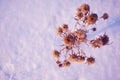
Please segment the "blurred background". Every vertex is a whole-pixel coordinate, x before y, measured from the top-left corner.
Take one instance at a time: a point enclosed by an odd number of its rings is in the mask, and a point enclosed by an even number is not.
[[[119,6],[120,0],[0,0],[0,80],[120,80],[120,41],[119,43],[120,37],[120,8]],[[110,42],[114,42],[110,45],[109,45],[99,48],[88,48],[84,49],[86,53],[91,56],[95,57],[96,61],[94,65],[89,66],[85,64],[73,63],[70,67],[66,68],[60,68],[56,65],[55,60],[51,55],[52,50],[57,48],[60,44],[56,35],[55,30],[58,27],[64,23],[68,24],[71,29],[73,28],[75,22],[74,17],[76,13],[76,9],[83,3],[86,3],[90,5],[90,10],[98,14],[98,16],[102,16],[104,12],[108,13],[109,15],[109,19],[107,20],[102,20],[98,21],[95,25],[92,25],[97,28],[97,31],[92,34],[88,36],[94,37],[100,34],[104,34],[106,31],[106,33],[110,38]]]

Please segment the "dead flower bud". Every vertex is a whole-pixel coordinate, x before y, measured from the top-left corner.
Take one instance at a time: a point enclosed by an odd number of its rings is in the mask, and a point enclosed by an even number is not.
[[[95,58],[91,57],[87,58],[87,64],[90,65],[94,63],[95,62]]]
[[[56,50],[55,49],[52,53],[52,55],[54,58],[58,58],[60,56],[60,52],[59,52]]]
[[[92,46],[96,48],[96,47],[100,48],[102,45],[102,41],[99,39],[95,40],[92,40],[91,42]]]
[[[109,15],[106,13],[105,12],[101,18],[103,18],[105,20],[109,18]]]
[[[80,29],[76,31],[75,30],[74,34],[77,40],[80,41],[84,41],[82,40],[86,39],[87,36],[85,31]]]
[[[77,59],[77,55],[73,54],[71,55],[70,55],[68,59],[69,59],[70,62],[75,62]]]
[[[92,28],[92,31],[96,31],[96,28]]]
[[[74,45],[75,41],[75,39],[74,35],[70,34],[68,35],[63,38],[63,40],[64,44],[69,47],[72,47],[70,46]]]
[[[57,59],[56,64],[59,64],[62,63],[58,60]]]
[[[65,60],[63,64],[64,64],[64,67],[69,67],[71,63],[69,61]]]
[[[85,57],[83,56],[78,56],[77,61],[78,62],[84,62],[85,61]]]
[[[98,19],[98,18],[97,14],[93,13],[91,14],[90,14],[87,16],[86,17],[85,22],[89,24],[95,24]]]
[[[57,65],[61,68],[62,66],[63,68],[63,64],[60,63],[60,64]]]
[[[83,13],[83,14],[87,14],[90,10],[90,8],[88,4],[82,4],[77,10]]]
[[[77,12],[76,17],[77,19],[81,19],[83,17],[83,13],[81,12]]]
[[[62,35],[63,31],[61,27],[58,27],[56,30],[56,34],[60,35],[61,33]]]
[[[69,30],[68,29],[68,25],[67,24],[63,24],[61,27],[63,31]]]
[[[100,37],[101,41],[102,41],[102,45],[104,45],[108,44],[109,40],[109,38],[105,33],[104,35]]]

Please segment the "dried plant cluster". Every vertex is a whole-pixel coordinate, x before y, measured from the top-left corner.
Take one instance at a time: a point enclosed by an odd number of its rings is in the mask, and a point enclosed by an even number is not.
[[[59,35],[62,39],[63,44],[61,49],[59,50],[54,50],[52,53],[53,56],[56,60],[56,64],[60,67],[66,67],[70,66],[72,62],[76,62],[81,63],[83,62],[89,65],[93,64],[94,62],[95,64],[95,58],[91,56],[87,56],[85,52],[81,49],[81,43],[84,43],[95,48],[99,48],[103,46],[108,44],[109,42],[109,37],[105,34],[99,36],[91,40],[88,40],[87,37],[87,33],[89,33],[91,29],[93,32],[96,31],[96,27],[94,27],[90,29],[87,28],[92,26],[90,25],[95,25],[98,20],[100,19],[104,19],[105,20],[109,18],[107,17],[109,17],[107,13],[104,13],[101,17],[97,17],[99,16],[95,13],[92,13],[90,10],[90,6],[87,4],[82,4],[81,6],[77,8],[77,12],[75,18],[76,24],[74,25],[74,29],[73,31],[69,29],[68,25],[66,24],[64,24],[57,28],[56,31],[57,35]]]

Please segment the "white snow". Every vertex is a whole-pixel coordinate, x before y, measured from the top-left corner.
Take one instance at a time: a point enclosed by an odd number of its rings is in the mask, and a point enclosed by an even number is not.
[[[120,8],[119,6],[120,0],[0,0],[0,80],[120,80],[120,42],[119,43],[120,37]],[[91,11],[92,11],[96,13],[100,16],[105,12],[106,12],[110,15],[109,19],[104,21],[102,20],[96,24],[98,30],[94,35],[100,34],[106,32],[110,38],[110,42],[114,42],[110,45],[108,45],[103,47],[99,49],[95,49],[91,48],[86,49],[86,52],[95,57],[96,61],[93,65],[89,66],[83,63],[83,64],[74,63],[68,68],[60,68],[56,65],[55,60],[51,55],[52,50],[58,47],[59,44],[56,39],[57,37],[55,33],[55,29],[62,24],[65,23],[69,25],[71,29],[74,24],[74,17],[76,12],[76,8],[82,4],[83,3],[88,3],[91,7]]]

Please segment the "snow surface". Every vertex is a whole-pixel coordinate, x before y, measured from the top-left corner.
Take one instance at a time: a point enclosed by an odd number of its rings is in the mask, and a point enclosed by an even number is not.
[[[120,37],[120,8],[119,6],[120,0],[0,0],[0,80],[120,80],[120,41],[119,43]],[[57,48],[60,43],[58,43],[56,39],[55,28],[59,26],[64,23],[68,24],[71,28],[71,30],[74,23],[74,17],[76,12],[76,8],[82,4],[83,3],[88,3],[91,7],[91,11],[92,11],[96,13],[100,16],[105,12],[109,13],[110,16],[109,19],[104,21],[102,20],[96,24],[98,31],[91,36],[93,36],[106,32],[110,37],[110,42],[114,42],[111,45],[105,46],[99,49],[89,48],[84,50],[90,55],[94,56],[96,60],[95,64],[89,66],[83,63],[83,64],[74,63],[68,68],[58,68],[58,67],[55,62],[55,58],[54,60],[51,55],[52,50]]]

